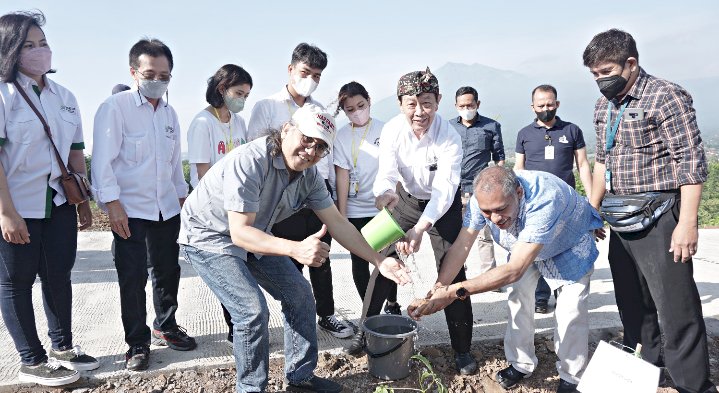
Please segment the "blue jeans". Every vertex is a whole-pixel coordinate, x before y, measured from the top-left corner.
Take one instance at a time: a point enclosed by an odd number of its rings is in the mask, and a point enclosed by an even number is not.
[[[50,219],[25,219],[31,242],[27,244],[10,244],[0,237],[0,307],[4,322],[24,365],[33,365],[48,359],[38,336],[32,299],[32,287],[38,275],[40,277],[44,310],[48,324],[48,333],[54,350],[66,350],[72,348],[71,314],[72,304],[71,271],[75,261],[77,244],[77,225],[76,210],[74,206],[64,204],[60,206],[53,205]]]
[[[184,244],[182,250],[186,260],[192,264],[198,274],[228,310],[234,325],[234,354],[236,363],[238,392],[263,392],[267,385],[269,361],[269,312],[265,298],[260,287],[281,303],[284,323],[284,339],[285,373],[288,380],[293,383],[300,383],[311,378],[316,367],[318,354],[316,327],[314,317],[316,311],[311,286],[294,265],[288,256],[264,256],[260,261],[250,254],[246,261],[234,256],[204,251]]]
[[[540,301],[546,303],[548,302],[551,296],[551,290],[549,286],[545,280],[543,276],[540,276],[538,280],[535,292],[535,303]]]

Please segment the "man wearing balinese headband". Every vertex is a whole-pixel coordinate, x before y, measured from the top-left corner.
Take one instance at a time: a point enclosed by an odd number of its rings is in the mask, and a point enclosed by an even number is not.
[[[591,204],[599,210],[605,197],[612,198],[615,204],[625,198],[651,198],[660,204],[669,203],[669,209],[652,210],[661,214],[650,226],[635,232],[621,232],[611,229],[608,258],[612,274],[617,304],[624,328],[623,344],[632,349],[642,344],[641,358],[659,367],[665,366],[679,392],[718,392],[709,379],[709,364],[706,329],[702,313],[702,304],[693,275],[692,257],[696,254],[698,245],[698,209],[703,185],[708,176],[706,157],[690,94],[680,86],[648,74],[638,63],[638,52],[634,38],[624,31],[612,29],[596,35],[583,52],[583,62],[593,75],[602,96],[596,102],[594,117],[597,138],[596,161],[594,166]]]
[[[267,133],[271,129],[279,129],[300,108],[308,104],[324,108],[319,102],[311,97],[318,85],[322,74],[327,65],[327,54],[316,46],[301,42],[293,51],[290,64],[287,69],[289,81],[280,91],[269,97],[259,101],[253,108],[248,127],[248,139],[252,140]],[[315,300],[319,327],[338,338],[347,338],[353,334],[353,330],[346,322],[336,318],[333,294],[331,263],[316,267],[309,267],[309,272]],[[299,241],[321,229],[322,223],[311,209],[301,209],[294,215],[276,224],[272,230],[277,236]],[[319,174],[323,177],[330,192],[335,188],[335,175],[332,152],[322,159],[316,165]],[[331,245],[331,238],[328,233],[322,240]],[[302,263],[296,262],[296,267],[301,270],[305,267]]]
[[[426,71],[415,71],[406,74],[399,79],[397,93],[401,113],[389,121],[384,127],[380,138],[379,169],[373,188],[377,209],[390,208],[407,236],[388,248],[390,255],[400,254],[408,255],[418,251],[425,232],[429,234],[434,252],[437,268],[441,266],[444,256],[455,240],[462,226],[462,204],[459,189],[461,165],[463,155],[461,137],[450,124],[436,113],[441,96],[437,79],[427,67]],[[456,300],[444,310],[452,347],[455,351],[455,361],[458,372],[465,375],[476,371],[476,362],[470,352],[473,319],[470,299]],[[389,288],[386,279],[377,276],[367,315],[378,315]],[[465,273],[462,269],[449,284],[466,280]]]
[[[95,114],[92,162],[92,177],[97,203],[109,216],[113,237],[113,252],[120,290],[122,320],[129,349],[126,354],[126,368],[135,371],[147,369],[149,365],[150,342],[176,350],[186,351],[196,348],[196,342],[177,323],[175,316],[178,306],[177,298],[180,278],[179,247],[176,241],[180,226],[180,210],[188,191],[181,162],[180,129],[176,112],[163,98],[170,83],[173,59],[170,49],[161,41],[154,39],[142,39],[130,49],[130,72],[135,84],[133,89],[117,93],[106,99]],[[153,294],[156,317],[151,330],[146,324],[145,287],[148,275],[148,262],[151,267]]]
[[[399,284],[408,283],[409,277],[399,261],[382,256],[371,248],[353,225],[339,213],[315,165],[331,151],[336,131],[333,116],[315,105],[304,105],[278,130],[272,130],[269,135],[235,148],[222,161],[211,167],[187,200],[182,211],[182,227],[179,238],[186,259],[228,310],[234,323],[234,351],[237,373],[237,391],[265,391],[268,381],[269,353],[269,313],[262,289],[281,303],[285,326],[285,376],[288,391],[327,392],[341,392],[342,385],[314,375],[318,357],[316,326],[314,322],[315,308],[310,285],[290,258],[303,265],[319,267],[328,262],[330,247],[320,239],[328,232],[345,248],[373,264],[384,277]],[[273,235],[273,224],[292,216],[303,205],[314,211],[324,225],[317,231],[298,242]]]

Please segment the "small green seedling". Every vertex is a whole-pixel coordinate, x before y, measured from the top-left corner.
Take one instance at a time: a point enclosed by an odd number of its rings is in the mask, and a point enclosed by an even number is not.
[[[430,361],[425,357],[420,354],[416,354],[410,357],[422,366],[419,376],[419,388],[393,388],[388,385],[390,384],[382,384],[376,387],[373,393],[394,393],[401,390],[421,392],[422,393],[448,393],[448,389],[444,385],[441,379],[434,371]]]

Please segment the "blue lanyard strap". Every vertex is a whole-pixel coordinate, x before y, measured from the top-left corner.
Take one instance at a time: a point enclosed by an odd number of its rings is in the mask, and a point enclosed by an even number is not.
[[[630,100],[627,97],[622,105],[618,114],[618,115],[613,124],[611,120],[611,112],[612,102],[608,102],[607,112],[606,135],[605,134],[606,142],[606,151],[609,152],[614,145],[615,137],[618,130],[619,125],[621,121],[623,113],[627,106]]]

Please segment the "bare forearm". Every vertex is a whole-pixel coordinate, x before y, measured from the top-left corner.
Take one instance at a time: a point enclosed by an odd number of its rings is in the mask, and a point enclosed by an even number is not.
[[[466,281],[462,284],[470,294],[485,292],[511,284],[519,280],[534,261],[543,247],[542,244],[517,242],[513,248],[508,263],[490,270],[476,277]]]
[[[593,186],[593,176],[590,169],[588,163],[587,165],[583,165],[579,167],[579,171],[580,179],[584,187],[587,198],[591,201]]]
[[[606,191],[605,182],[605,164],[595,163],[594,168],[592,179],[592,192],[591,196],[590,203],[595,209],[600,210],[601,202],[604,197]]]
[[[448,251],[444,258],[438,275],[437,282],[444,285],[451,283],[460,271],[466,262],[472,246],[476,240],[478,233],[477,231],[472,231],[467,228],[462,228],[457,238]]]
[[[681,196],[681,200],[679,221],[697,228],[698,225],[698,211],[701,198],[703,184],[692,184],[690,185],[684,185],[680,187]]]
[[[208,163],[195,163],[197,172],[198,180],[202,178],[207,172],[210,168],[212,166]]]
[[[349,172],[345,169],[336,166],[336,179],[337,201],[338,210],[343,216],[347,217],[347,204],[349,188]]]
[[[385,258],[372,249],[358,230],[344,218],[331,223],[326,223],[333,238],[349,251],[376,266]]]
[[[291,250],[295,247],[296,242],[273,236],[258,229],[251,226],[243,226],[236,229],[232,228],[230,231],[233,244],[246,250],[253,253],[259,253],[264,255],[283,256],[290,256]]]
[[[71,171],[76,173],[83,174],[87,174],[85,159],[84,155],[83,150],[71,150],[68,159],[68,165]]]
[[[4,168],[0,162],[0,214],[17,213],[15,208],[11,197],[10,192],[5,173]]]

